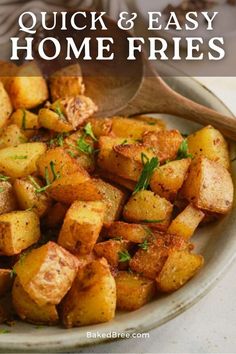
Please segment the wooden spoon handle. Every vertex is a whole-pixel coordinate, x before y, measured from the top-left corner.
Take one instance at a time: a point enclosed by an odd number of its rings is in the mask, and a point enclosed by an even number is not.
[[[149,113],[161,113],[175,115],[188,120],[196,122],[203,125],[211,125],[218,129],[227,137],[233,140],[236,140],[236,117],[226,116],[206,107],[196,103],[188,99],[174,91],[159,77],[147,77],[143,79],[142,85],[138,93],[125,109],[118,114],[128,116]]]

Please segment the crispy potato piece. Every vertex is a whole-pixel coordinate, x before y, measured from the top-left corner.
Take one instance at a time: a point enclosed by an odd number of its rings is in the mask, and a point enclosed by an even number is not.
[[[99,187],[96,182],[88,175],[86,171],[81,169],[81,171],[77,171],[76,173],[68,175],[58,179],[52,183],[48,190],[48,194],[55,200],[64,204],[69,205],[73,203],[78,200],[83,201],[90,201],[101,200],[101,195]]]
[[[10,83],[9,88],[9,94],[13,105],[15,109],[22,108],[30,109],[36,107],[41,104],[48,99],[48,90],[46,82],[42,75],[40,70],[35,62],[30,62],[18,67],[18,69],[15,77],[13,77]]]
[[[47,129],[52,130],[56,132],[61,133],[69,132],[74,130],[72,126],[66,119],[63,114],[59,114],[52,110],[48,108],[43,108],[39,110],[39,113],[38,118],[40,126],[41,126]]]
[[[186,242],[183,238],[178,237],[174,235],[164,234],[155,234],[155,235],[147,239],[147,250],[139,249],[130,261],[129,265],[132,271],[136,272],[147,278],[155,280],[157,276],[162,269],[166,261],[169,254],[170,250],[175,249],[185,250],[188,246]]]
[[[30,297],[34,301],[40,306],[44,306],[48,304],[55,305],[59,304],[59,303],[71,287],[77,272],[78,264],[77,258],[61,247],[53,242],[48,242],[48,243],[27,253],[23,261],[19,261],[15,264],[14,269],[18,277],[21,284],[26,292]]]
[[[44,219],[44,223],[46,227],[50,228],[54,228],[63,223],[65,217],[68,210],[68,206],[61,203],[56,203],[50,208],[47,214]]]
[[[52,104],[51,109],[56,112],[60,111],[60,116],[64,118],[72,127],[73,131],[80,126],[99,109],[92,100],[88,97],[82,95],[78,95],[74,97],[63,97],[56,101]]]
[[[126,221],[136,223],[143,223],[148,225],[153,228],[160,230],[166,230],[169,226],[172,214],[173,206],[170,202],[163,198],[162,198],[150,191],[144,190],[145,191],[140,191],[131,197],[128,202],[125,206],[123,212],[123,216]]]
[[[45,172],[46,168],[48,169],[50,182],[51,181],[53,180],[53,174],[50,167],[50,163],[52,162],[54,163],[54,167],[56,174],[60,174],[61,177],[67,176],[67,175],[75,173],[78,171],[84,171],[80,166],[77,161],[68,155],[63,148],[59,147],[58,148],[54,148],[49,150],[38,159],[37,165],[39,174],[43,177],[45,177]]]
[[[152,117],[148,115],[135,115],[137,116],[132,116],[131,119],[133,119],[147,123],[150,125],[158,125],[160,128],[160,130],[166,130],[166,125],[165,121],[161,118]]]
[[[92,118],[88,118],[85,123],[91,123],[92,129],[95,136],[98,140],[101,136],[105,136],[110,135],[112,128],[112,119],[110,118],[98,118],[90,117]]]
[[[89,325],[106,322],[114,318],[116,305],[116,288],[115,281],[111,273],[108,265],[104,258],[100,260],[96,260],[90,263],[79,271],[71,289],[63,301],[61,315],[63,323],[67,328]]]
[[[75,201],[72,205],[68,211],[65,218],[62,228],[60,232],[58,240],[58,244],[67,249],[71,251],[79,252],[81,254],[87,254],[91,252],[97,240],[103,225],[106,207],[104,203],[100,201],[89,202]]]
[[[130,191],[134,191],[136,184],[136,182],[126,179],[125,179],[121,177],[116,174],[111,173],[111,172],[100,169],[96,170],[96,171],[100,177],[114,184],[125,188]]]
[[[36,212],[39,217],[41,217],[45,215],[48,211],[52,203],[51,199],[50,198],[47,194],[43,193],[36,193],[35,185],[34,185],[31,179],[35,181],[35,183],[41,187],[42,187],[42,185],[38,178],[32,177],[30,179],[27,177],[21,179],[17,179],[15,180],[13,185],[15,193],[17,197],[18,203],[20,209],[25,210],[32,208],[33,211]]]
[[[137,274],[132,273],[124,271],[120,271],[115,277],[117,294],[117,309],[123,311],[132,311],[136,310],[140,308],[146,304],[152,299],[155,294],[156,287],[154,281],[145,278]]]
[[[228,146],[226,141],[221,133],[210,125],[209,125],[187,137],[189,152],[196,158],[203,156],[209,159],[219,163],[228,170],[230,166],[230,162]]]
[[[112,222],[119,219],[120,216],[127,197],[126,193],[106,182],[100,179],[95,179],[94,183],[97,189],[98,190],[102,200],[106,206],[106,210],[104,220],[104,225],[105,227],[109,227]]]
[[[25,143],[27,144],[22,144],[15,147],[8,147],[0,150],[0,171],[13,178],[19,178],[27,176],[37,171],[36,164],[37,160],[46,152],[46,145],[43,143]]]
[[[11,120],[13,124],[16,124],[19,128],[23,130],[24,135],[28,138],[30,138],[34,136],[37,132],[40,127],[39,125],[38,116],[35,114],[27,110],[23,109],[17,109],[11,116]]]
[[[158,289],[164,292],[172,292],[180,288],[198,272],[204,263],[204,258],[200,255],[192,254],[187,251],[172,250],[169,254],[167,259],[163,267],[156,280]]]
[[[8,213],[17,209],[17,203],[13,188],[11,184],[12,183],[10,183],[6,181],[0,181],[0,192],[1,190],[0,197],[0,215],[3,214]]]
[[[9,256],[17,254],[35,243],[39,240],[40,236],[40,231],[39,218],[34,212],[30,211],[17,211],[9,213],[0,215],[0,252],[1,254]]]
[[[120,253],[127,251],[129,251],[131,247],[131,243],[129,241],[121,240],[107,240],[109,241],[102,242],[95,244],[94,249],[95,254],[99,257],[103,257],[106,259],[110,266],[117,268],[119,265],[123,266],[125,262],[124,263],[120,263]]]
[[[4,87],[2,82],[0,80],[0,128],[4,127],[9,121],[9,119],[13,109],[12,106],[9,96]]]
[[[55,72],[49,79],[49,86],[52,99],[54,101],[62,97],[71,96],[84,95],[85,87],[83,82],[82,73],[81,69],[79,64],[73,64],[75,65],[70,65]]]
[[[16,146],[21,145],[19,144],[27,143],[28,140],[21,130],[17,125],[13,124],[12,124],[2,129],[4,130],[1,131],[0,140],[0,149],[7,147]]]
[[[185,182],[181,191],[181,196],[187,199],[191,203],[200,209],[212,212],[214,213],[225,214],[232,208],[234,191],[232,179],[230,173],[221,165],[204,157],[202,157],[193,161],[190,167],[189,175]]]
[[[113,117],[112,122],[112,133],[116,136],[118,137],[138,139],[142,139],[143,134],[147,132],[158,132],[162,130],[158,124],[153,125],[143,121],[129,118],[117,117]]]
[[[0,80],[3,84],[6,90],[8,91],[12,78],[13,77],[14,77],[18,69],[17,65],[16,65],[11,62],[4,61],[0,60]]]
[[[13,282],[13,279],[11,275],[11,269],[0,269],[0,297],[4,296],[5,295],[11,290]]]
[[[47,304],[40,306],[32,300],[22,286],[18,277],[17,276],[14,282],[12,293],[13,306],[18,316],[23,320],[33,324],[42,325],[54,325],[58,323],[59,319],[56,307],[55,305]]]
[[[152,191],[160,196],[165,198],[171,201],[174,201],[176,197],[179,190],[182,186],[186,177],[189,167],[191,163],[191,159],[190,158],[186,159],[172,161],[162,166],[155,170],[153,174],[150,182],[150,186]]]
[[[193,206],[193,205],[189,204],[171,223],[168,229],[168,233],[183,237],[186,240],[190,239],[193,235],[198,226],[203,219],[205,215],[202,211]]]
[[[153,132],[145,133],[143,137],[143,142],[145,146],[151,147],[155,150],[156,156],[158,156],[160,162],[162,163],[166,161],[167,160],[173,160],[176,158],[177,154],[182,142],[183,142],[183,138],[179,131],[177,130],[174,130],[170,131],[162,131],[155,133]]]
[[[129,224],[124,222],[118,221],[112,223],[107,231],[108,236],[112,238],[115,238],[120,237],[125,240],[135,243],[143,243],[152,233],[151,229],[144,225],[136,224]]]

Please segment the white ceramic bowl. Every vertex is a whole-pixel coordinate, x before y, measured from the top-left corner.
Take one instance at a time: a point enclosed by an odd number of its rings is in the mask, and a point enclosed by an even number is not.
[[[194,241],[197,246],[196,250],[203,254],[205,258],[205,266],[200,273],[180,290],[170,295],[164,296],[148,304],[139,310],[131,313],[119,313],[113,321],[104,324],[67,330],[59,327],[43,327],[39,329],[35,326],[19,322],[9,330],[12,332],[0,335],[0,352],[65,352],[74,351],[80,347],[106,341],[106,339],[95,339],[87,338],[87,331],[107,334],[113,331],[122,333],[129,332],[145,332],[157,327],[170,320],[187,309],[201,298],[213,287],[216,282],[224,273],[234,258],[236,253],[236,240],[235,236],[236,220],[235,205],[232,213],[219,222],[210,225],[200,229],[194,238]],[[168,78],[169,84],[178,91],[184,94],[188,97],[213,108],[225,114],[231,114],[224,104],[210,92],[196,81],[189,78]],[[178,128],[182,133],[188,133],[197,129],[199,125],[173,117],[167,117],[169,126]],[[236,168],[235,163],[233,166],[233,174],[235,180]],[[236,150],[234,144],[232,150]],[[8,327],[0,326],[0,327],[9,329]]]

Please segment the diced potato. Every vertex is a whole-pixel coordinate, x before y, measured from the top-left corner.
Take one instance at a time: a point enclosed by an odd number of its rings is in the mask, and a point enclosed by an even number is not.
[[[27,253],[22,261],[18,261],[14,267],[14,269],[24,290],[30,297],[30,298],[40,306],[44,306],[49,304],[54,305],[59,304],[62,299],[71,287],[77,272],[77,268],[78,261],[73,255],[55,243],[49,241],[48,243]]]
[[[63,148],[59,147],[58,148],[54,148],[49,150],[39,158],[37,163],[38,169],[39,174],[43,177],[45,177],[45,172],[46,168],[48,169],[49,177],[50,181],[53,181],[53,173],[50,167],[50,163],[54,163],[54,169],[56,174],[60,174],[61,177],[67,176],[67,175],[75,173],[78,171],[81,171],[81,168],[77,161],[71,157],[65,152]]]
[[[40,127],[39,124],[37,115],[25,109],[17,109],[11,116],[11,120],[13,124],[16,124],[19,128],[23,130],[25,136],[29,138],[30,138],[35,135]]]
[[[0,215],[0,252],[1,254],[9,256],[17,254],[35,243],[39,240],[40,236],[40,232],[39,221],[38,216],[34,212],[30,211],[18,211],[9,213]]]
[[[124,192],[108,183],[107,183],[100,179],[93,180],[95,185],[100,194],[102,200],[106,206],[106,210],[104,220],[104,226],[108,228],[113,221],[118,220],[122,212],[123,207],[127,198],[126,194]]]
[[[148,146],[153,148],[161,163],[165,162],[167,160],[173,160],[176,158],[177,154],[182,142],[183,142],[183,138],[179,131],[175,130],[171,130],[173,131],[161,131],[156,133],[152,132],[151,132],[144,134],[143,141],[144,145]]]
[[[46,227],[50,228],[54,228],[63,223],[65,217],[68,210],[68,206],[60,203],[56,203],[50,208],[44,220]]]
[[[100,169],[99,169],[95,172],[98,172],[99,176],[100,176],[107,181],[125,188],[130,191],[134,191],[134,190],[136,186],[136,182],[126,179],[125,179],[121,177],[116,174],[111,173],[111,172]]]
[[[173,292],[181,287],[197,273],[204,264],[204,260],[202,256],[189,253],[190,252],[184,251],[172,250],[169,255],[163,267],[156,280],[157,282],[158,289],[164,292]]]
[[[234,191],[232,179],[228,170],[218,163],[202,157],[193,161],[192,166],[191,164],[189,174],[184,184],[181,193],[183,197],[200,209],[204,211],[209,211],[214,213],[225,214],[232,208]]]
[[[161,129],[159,125],[151,125],[143,121],[129,118],[118,117],[114,117],[112,120],[112,132],[115,136],[120,137],[127,138],[127,137],[135,139],[142,139],[142,137],[144,133],[153,131],[158,133]]]
[[[125,206],[123,212],[123,216],[126,221],[136,223],[143,223],[148,225],[153,228],[161,230],[166,230],[170,223],[172,214],[173,206],[170,202],[163,198],[162,198],[150,191],[145,190],[138,192],[130,198],[128,202]]]
[[[41,183],[37,178],[33,177],[32,176],[30,180],[28,177],[27,177],[20,179],[16,179],[14,182],[14,190],[17,197],[19,207],[23,210],[31,209],[38,214],[39,218],[46,214],[50,207],[52,202],[50,198],[44,193],[37,193],[34,185],[31,179],[32,179],[32,177],[36,184],[42,187]]]
[[[157,118],[155,114],[155,117],[152,117],[148,115],[136,115],[131,117],[131,119],[133,119],[147,123],[150,125],[158,125],[161,131],[162,130],[166,130],[166,125],[165,121],[161,118]]]
[[[97,243],[94,247],[94,251],[97,256],[102,258],[102,257],[106,258],[106,259],[110,266],[114,267],[118,267],[119,265],[123,265],[125,262],[120,263],[120,253],[128,251],[131,247],[131,243],[127,241],[121,240],[108,240],[108,241]]]
[[[75,201],[72,205],[68,211],[65,218],[64,223],[60,232],[58,240],[58,244],[67,249],[71,251],[77,251],[81,254],[87,254],[91,252],[97,240],[103,225],[106,207],[104,203],[100,201],[89,202]]]
[[[130,261],[129,265],[131,270],[142,275],[143,276],[154,280],[162,269],[168,257],[170,250],[175,249],[187,249],[187,244],[183,238],[178,237],[174,235],[164,234],[158,234],[154,236],[147,239],[148,243],[146,249],[140,249],[136,252],[134,256]]]
[[[205,215],[202,211],[193,206],[193,205],[189,204],[171,223],[168,229],[168,233],[183,237],[186,240],[190,239],[193,235],[198,226],[203,219]]]
[[[90,263],[79,271],[71,289],[62,303],[62,313],[61,313],[63,324],[68,328],[95,324],[109,321],[113,319],[115,315],[116,303],[116,285],[107,263],[104,259],[96,260]]]
[[[98,140],[101,136],[105,136],[110,135],[112,127],[112,119],[110,118],[97,118],[91,117],[86,120],[86,123],[91,123],[92,129],[95,136]]]
[[[84,95],[85,87],[83,81],[81,69],[79,64],[74,64],[59,70],[52,75],[49,79],[49,85],[51,95],[53,102],[62,97],[71,96]]]
[[[179,190],[182,186],[186,177],[189,167],[191,163],[191,159],[183,159],[181,160],[172,161],[162,166],[155,170],[153,174],[150,182],[150,186],[152,191],[160,196],[165,198],[171,201],[174,201],[176,197]]]
[[[12,112],[12,105],[9,97],[8,94],[5,89],[2,82],[0,80],[0,128],[4,127],[9,121],[10,116]]]
[[[27,176],[33,173],[37,170],[36,163],[40,157],[46,152],[46,145],[43,143],[25,143],[27,144],[22,144],[15,147],[8,147],[0,150],[0,171],[13,178],[19,178]]]
[[[41,104],[48,99],[48,91],[46,82],[42,75],[41,71],[34,62],[30,62],[18,67],[18,69],[15,77],[12,78],[9,88],[9,94],[13,105],[15,109],[22,108],[30,109],[36,107]]]
[[[9,182],[5,181],[0,181],[0,215],[3,214],[8,213],[17,209],[17,203],[13,188],[11,184]]]
[[[27,140],[28,140],[24,134],[17,125],[13,124],[11,124],[3,129],[0,136],[0,149],[7,147],[16,146],[27,142]]]
[[[7,294],[11,289],[13,283],[13,279],[11,275],[11,270],[9,269],[0,269],[0,297],[1,297]]]
[[[55,305],[47,304],[40,306],[32,300],[22,286],[18,277],[16,277],[13,287],[12,294],[12,299],[14,308],[18,316],[23,320],[33,324],[42,325],[54,325],[58,323],[59,319],[56,307]]]
[[[108,236],[112,238],[115,238],[120,237],[125,240],[135,243],[143,243],[152,233],[151,229],[144,225],[136,224],[129,224],[124,222],[118,221],[113,223],[112,223],[107,231]]]
[[[60,114],[50,109],[46,108],[39,109],[39,113],[38,118],[40,126],[41,126],[47,129],[52,130],[59,133],[69,132],[74,130],[72,125],[68,122],[62,113]]]
[[[147,279],[137,274],[132,273],[124,271],[120,271],[115,277],[117,294],[117,309],[124,311],[133,311],[139,309],[151,300],[155,294],[155,282],[149,279]]]
[[[6,90],[7,92],[12,79],[16,73],[18,68],[14,63],[0,60],[0,80],[3,84]]]
[[[188,144],[189,152],[196,158],[203,156],[209,159],[219,163],[228,170],[230,166],[230,162],[228,146],[226,141],[221,133],[210,125],[190,135],[187,140]]]

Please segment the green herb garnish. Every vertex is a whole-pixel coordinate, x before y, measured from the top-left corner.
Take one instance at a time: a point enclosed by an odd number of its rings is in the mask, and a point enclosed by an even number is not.
[[[76,152],[75,154],[73,151],[67,151],[68,154],[73,158],[77,157],[76,156]]]
[[[85,135],[91,137],[94,141],[98,141],[93,132],[91,123],[89,122],[84,128]]]
[[[120,251],[122,252],[118,252],[119,259],[119,263],[120,261],[121,263],[129,261],[131,258],[131,257],[128,251]]]
[[[11,157],[11,159],[18,160],[23,160],[28,158],[28,156],[26,155],[15,155]]]
[[[17,274],[14,268],[14,266],[10,273],[10,277],[11,279],[15,277]]]
[[[160,223],[164,221],[162,220],[154,220],[156,219],[152,220],[146,219],[145,220],[141,220],[142,223]]]
[[[40,193],[44,192],[50,187],[53,182],[61,177],[61,173],[59,172],[58,174],[55,170],[55,164],[52,160],[50,163],[50,167],[53,177],[52,183],[50,180],[48,167],[45,168],[45,175],[46,185],[42,187],[38,184],[32,176],[28,176],[28,178],[31,182],[35,188],[35,193]]]
[[[159,167],[159,161],[157,157],[153,157],[150,161],[149,159],[146,155],[142,153],[141,155],[141,159],[144,166],[144,167],[138,182],[133,193],[133,195],[140,191],[145,190],[149,187],[150,181],[155,169]]]
[[[24,109],[22,109],[23,116],[22,117],[22,129],[25,130],[26,130],[26,110]]]
[[[187,158],[193,158],[192,154],[189,154],[188,151],[188,144],[187,139],[184,139],[180,146],[178,151],[176,160],[179,160]]]
[[[2,187],[0,187],[0,193],[3,193],[4,192],[4,188]]]
[[[94,153],[94,149],[93,146],[92,146],[84,140],[84,137],[83,136],[81,137],[77,140],[77,149],[86,154],[91,155]]]
[[[128,141],[126,138],[120,145],[127,145]]]
[[[0,334],[4,334],[11,333],[11,331],[7,329],[0,329]]]
[[[111,239],[117,241],[122,241],[124,239],[121,237],[115,237]]]
[[[147,122],[147,124],[151,126],[154,126],[158,123],[154,122]]]
[[[0,174],[0,181],[7,181],[11,178],[10,177]]]
[[[69,136],[69,133],[62,133],[58,134],[55,138],[50,139],[49,144],[50,146],[55,145],[62,147],[64,146],[64,138]]]
[[[61,109],[59,102],[57,102],[56,107],[54,109],[55,113],[59,116],[60,119],[65,120],[65,117]]]
[[[144,240],[144,242],[138,245],[138,247],[145,251],[149,250],[148,249],[148,241],[146,240]]]

